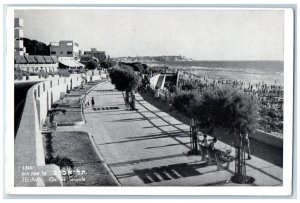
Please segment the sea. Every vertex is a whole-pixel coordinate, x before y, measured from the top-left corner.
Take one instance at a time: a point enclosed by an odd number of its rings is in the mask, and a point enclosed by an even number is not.
[[[167,62],[156,62],[151,65],[166,66],[172,69],[173,68],[180,68],[198,75],[202,75],[210,78],[230,80],[237,80],[253,84],[264,83],[270,85],[279,85],[283,86],[284,82],[284,61],[170,61]]]

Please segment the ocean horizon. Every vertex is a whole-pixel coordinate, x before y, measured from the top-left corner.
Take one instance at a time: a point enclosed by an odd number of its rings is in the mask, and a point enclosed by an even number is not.
[[[162,65],[167,66],[172,69],[176,69],[180,68],[188,71],[189,70],[195,74],[199,75],[203,75],[207,77],[218,79],[218,78],[228,80],[238,80],[249,83],[253,84],[262,83],[262,82],[270,85],[284,85],[284,61],[268,61],[264,60],[258,61],[241,61],[226,60],[222,61],[218,60],[214,61],[210,60],[205,61],[199,60],[195,60],[191,61],[175,61],[159,62],[149,63],[152,65]]]

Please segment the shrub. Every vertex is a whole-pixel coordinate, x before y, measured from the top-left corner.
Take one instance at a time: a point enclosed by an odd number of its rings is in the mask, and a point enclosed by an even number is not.
[[[121,66],[128,66],[132,68],[134,72],[135,71],[139,72],[141,73],[145,70],[147,69],[147,65],[146,64],[138,63],[140,62],[129,63],[121,62],[120,61],[119,66],[123,67]]]
[[[104,61],[100,63],[100,66],[103,68],[107,69],[112,67],[117,64],[113,61]]]
[[[180,94],[175,96],[172,104],[175,109],[176,110],[181,113],[185,114],[186,116],[191,117],[191,106],[195,99],[196,98],[194,94],[192,93],[182,93]]]
[[[39,78],[43,77],[44,78],[48,78],[48,74],[43,70],[39,70],[41,71],[38,73]]]
[[[193,85],[191,84],[185,84],[181,86],[181,89],[185,91],[189,91],[194,89]]]
[[[22,80],[23,76],[23,73],[18,71],[14,71],[14,79],[17,80]]]
[[[97,68],[98,64],[98,63],[92,60],[88,61],[85,67],[85,68],[89,70],[93,70]]]
[[[48,73],[49,76],[50,74],[53,78],[54,74],[54,73],[51,69]]]
[[[70,75],[70,73],[66,70],[62,69],[64,70],[58,70],[57,72],[60,78],[61,77],[69,77]]]

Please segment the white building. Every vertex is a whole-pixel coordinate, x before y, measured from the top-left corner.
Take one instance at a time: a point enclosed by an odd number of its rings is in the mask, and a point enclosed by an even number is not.
[[[23,19],[19,18],[15,18],[14,21],[14,55],[19,56],[24,56],[22,55],[26,54],[26,48],[24,47],[23,36],[24,38],[23,25]]]
[[[73,57],[75,60],[79,58],[79,47],[78,43],[76,43],[71,40],[64,40],[66,41],[52,42],[50,44],[50,54],[51,56],[64,57]]]

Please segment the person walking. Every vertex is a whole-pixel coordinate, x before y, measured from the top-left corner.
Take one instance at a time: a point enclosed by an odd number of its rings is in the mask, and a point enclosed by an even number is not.
[[[248,160],[252,159],[251,155],[250,154],[250,144],[249,135],[247,132],[244,137],[243,142],[244,148],[247,153],[248,156]]]
[[[95,104],[94,98],[95,97],[92,97],[91,102],[93,109]]]

